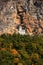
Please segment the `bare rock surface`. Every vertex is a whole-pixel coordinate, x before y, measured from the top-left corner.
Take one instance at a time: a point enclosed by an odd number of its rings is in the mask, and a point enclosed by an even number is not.
[[[31,34],[29,35],[36,34],[43,34],[43,0],[0,0],[0,34],[7,33],[11,34],[15,33],[13,32],[18,33],[22,31],[22,33],[27,34]]]

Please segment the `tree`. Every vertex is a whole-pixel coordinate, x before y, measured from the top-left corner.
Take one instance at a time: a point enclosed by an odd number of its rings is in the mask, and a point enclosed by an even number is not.
[[[13,65],[12,60],[13,62],[14,57],[9,51],[3,50],[5,51],[1,50],[0,51],[0,64],[3,65]]]

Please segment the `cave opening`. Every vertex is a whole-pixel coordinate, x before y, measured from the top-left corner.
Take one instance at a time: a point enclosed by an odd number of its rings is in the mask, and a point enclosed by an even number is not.
[[[42,2],[41,1],[37,1],[33,4],[37,7],[41,7]]]

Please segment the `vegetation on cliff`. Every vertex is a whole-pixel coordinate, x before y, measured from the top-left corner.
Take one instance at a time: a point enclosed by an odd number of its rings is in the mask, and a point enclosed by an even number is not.
[[[25,35],[15,34],[11,35],[7,34],[4,34],[0,36],[0,64],[3,65],[43,65],[43,36],[36,36],[38,35],[33,36]]]

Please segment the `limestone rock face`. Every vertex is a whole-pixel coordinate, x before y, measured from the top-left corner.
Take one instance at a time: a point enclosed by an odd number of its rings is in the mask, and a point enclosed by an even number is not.
[[[19,33],[20,30],[19,30],[21,26],[22,30],[24,30],[26,34],[31,34],[29,35],[36,34],[43,34],[43,0],[0,0],[0,34],[6,33],[13,34],[15,31],[15,33]]]

